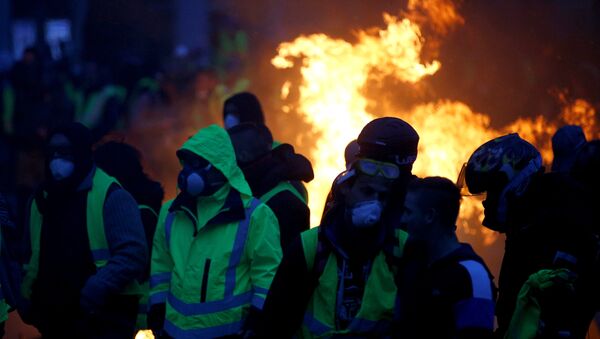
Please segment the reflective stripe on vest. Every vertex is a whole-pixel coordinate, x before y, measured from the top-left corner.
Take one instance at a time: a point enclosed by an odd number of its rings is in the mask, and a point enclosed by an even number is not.
[[[178,338],[217,337],[236,333],[240,330],[243,319],[238,318],[242,313],[239,308],[246,307],[251,304],[261,309],[264,300],[256,300],[256,293],[266,294],[267,290],[253,285],[248,291],[239,294],[235,294],[237,279],[236,275],[237,269],[241,262],[249,230],[251,218],[254,211],[260,204],[259,200],[253,198],[245,210],[245,219],[239,222],[236,230],[231,253],[225,274],[223,299],[205,302],[188,302],[179,298],[176,294],[185,294],[185,291],[173,291],[173,283],[166,295],[167,305],[167,315],[165,323],[165,329],[169,335]],[[168,247],[175,246],[171,242],[175,212],[170,212],[165,220],[165,235]],[[219,313],[217,318],[221,323],[213,326],[198,328],[200,322],[191,320],[204,316],[212,316]],[[164,273],[152,277],[150,284],[154,286],[171,280],[171,273]],[[189,327],[178,323],[180,322],[187,323]],[[208,323],[216,322],[211,319]]]
[[[271,198],[280,193],[287,190],[295,196],[306,205],[306,200],[298,191],[289,181],[282,181],[271,190],[260,197],[260,201],[267,203]]]
[[[382,250],[375,258],[366,283],[360,308],[356,316],[346,329],[337,329],[335,324],[338,281],[338,266],[336,257],[334,253],[329,254],[323,272],[319,278],[319,282],[312,295],[304,317],[304,322],[298,334],[299,338],[329,337],[337,334],[344,335],[377,336],[388,334],[393,315],[397,291],[393,273],[386,261],[386,254]],[[307,264],[310,271],[313,267],[319,243],[318,238],[319,228],[317,227],[301,233],[301,238]]]
[[[167,319],[165,321],[164,328],[169,335],[175,338],[181,339],[212,338],[220,337],[240,332],[242,328],[243,321],[239,321],[222,325],[211,327],[206,328],[190,329],[182,329],[177,326]]]
[[[138,205],[138,210],[139,208],[140,212],[143,210],[147,210],[151,212],[157,219],[158,217],[158,215],[156,211],[151,207],[147,205]]]
[[[114,184],[119,185],[118,181],[115,178],[111,177],[99,168],[95,168],[92,186],[87,195],[86,212],[86,222],[88,238],[91,251],[95,266],[99,269],[106,265],[110,257],[110,253],[108,244],[105,233],[104,220],[104,204],[110,187]],[[38,209],[34,198],[31,205],[30,216],[30,237],[32,253],[31,257],[23,283],[22,290],[22,294],[28,298],[31,296],[31,290],[33,283],[37,277],[39,261],[39,257],[41,230],[43,223],[42,216]],[[132,282],[125,290],[122,294],[137,295],[142,294],[138,282]]]
[[[349,333],[387,333],[390,329],[390,321],[388,320],[373,321],[364,319],[356,319],[348,326]],[[330,331],[332,330],[330,327],[322,323],[313,317],[312,314],[307,313],[304,317],[304,325],[309,329],[311,333],[318,336],[331,335]]]
[[[101,120],[104,113],[104,109],[106,104],[110,99],[114,98],[120,102],[122,102],[126,99],[127,92],[124,87],[112,85],[109,85],[96,92],[89,95],[84,108],[80,115],[75,119],[90,128],[95,127]]]

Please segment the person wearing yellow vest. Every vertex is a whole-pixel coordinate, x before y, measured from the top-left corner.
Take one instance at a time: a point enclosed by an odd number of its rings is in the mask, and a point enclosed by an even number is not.
[[[227,98],[223,105],[223,120],[224,128],[228,130],[240,124],[248,123],[258,126],[262,126],[266,128],[265,117],[259,100],[253,93],[247,92],[240,92]],[[309,181],[313,179],[305,168],[307,164],[302,164],[299,170],[305,172],[299,180],[294,180],[290,181],[304,202],[308,202],[308,193],[302,181]],[[290,152],[289,146],[273,139],[268,130],[269,137],[271,140],[271,148],[274,150],[284,145],[282,149],[276,150],[279,154],[283,155]],[[290,151],[293,153],[293,149]]]
[[[400,175],[399,168],[393,164],[363,158],[354,163],[351,168],[336,179],[333,188],[333,200],[319,227],[308,230],[288,248],[276,275],[264,308],[264,316],[259,336],[269,338],[289,338],[295,335],[300,338],[330,338],[340,336],[363,337],[382,337],[390,335],[397,291],[391,257],[401,256],[406,234],[391,239],[387,237],[389,226],[381,222],[394,182]]]
[[[273,149],[271,147],[273,139],[271,133],[266,126],[243,123],[228,130],[235,150],[237,160],[254,195],[270,207],[277,217],[280,226],[281,244],[283,251],[302,232],[309,229],[310,223],[310,212],[306,200],[292,183],[298,181],[308,182],[314,178],[311,162],[303,156],[294,152],[294,148],[288,144],[283,144]]]
[[[252,331],[255,321],[259,316],[271,282],[282,256],[277,219],[269,208],[253,197],[250,189],[236,161],[232,144],[225,130],[215,124],[201,130],[186,142],[177,153],[183,167],[178,178],[178,185],[181,191],[174,200],[167,202],[161,210],[153,245],[150,282],[151,286],[149,324],[155,335],[164,337],[185,338],[208,338],[235,335],[243,335]]]
[[[160,183],[152,180],[144,171],[141,161],[141,154],[136,148],[123,142],[112,141],[99,146],[94,152],[94,159],[98,167],[118,180],[121,185],[132,195],[138,205],[149,251],[151,248],[158,218],[158,214],[164,196],[164,192]],[[148,259],[146,270],[140,280],[144,293],[140,301],[138,311],[138,317],[136,330],[147,329],[147,320],[149,289],[150,261]],[[147,256],[150,257],[150,251]]]
[[[144,232],[136,202],[115,180],[93,164],[91,135],[90,130],[77,122],[57,128],[51,135],[46,150],[46,165],[47,179],[35,194],[30,207],[29,226],[31,256],[21,288],[22,296],[30,301],[30,305],[24,313],[24,320],[38,328],[43,337],[54,338],[133,338],[139,297],[141,293],[137,280],[143,274],[148,258]]]
[[[403,201],[407,183],[412,178],[411,169],[417,154],[418,134],[409,124],[398,118],[386,117],[376,119],[368,123],[358,136],[359,152],[344,172],[334,180],[328,204],[323,215],[320,226],[304,232],[286,251],[274,280],[264,307],[259,336],[271,338],[328,338],[340,336],[369,337],[384,337],[390,335],[397,295],[395,275],[402,261],[408,234],[399,228],[396,209],[398,201]]]

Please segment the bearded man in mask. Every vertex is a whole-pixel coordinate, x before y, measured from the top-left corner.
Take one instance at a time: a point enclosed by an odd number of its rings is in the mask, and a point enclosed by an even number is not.
[[[227,132],[220,127],[213,125],[201,130],[186,142],[177,153],[183,167],[178,178],[180,192],[174,200],[166,203],[161,210],[154,239],[151,265],[149,325],[157,337],[196,338],[230,337],[246,336],[253,331],[254,325],[261,312],[265,298],[282,255],[277,219],[269,207],[253,197],[251,190],[236,162],[235,152]]]
[[[290,338],[295,335],[302,338],[347,336],[356,337],[389,337],[397,290],[392,269],[392,257],[401,255],[404,242],[400,241],[394,244],[389,235],[393,228],[384,221],[397,182],[411,176],[401,164],[406,157],[401,155],[405,148],[410,149],[412,162],[416,156],[416,144],[418,137],[410,125],[397,118],[381,118],[366,125],[358,139],[361,148],[358,157],[334,182],[328,206],[320,225],[305,232],[287,250],[275,278],[265,305],[261,336],[272,338]],[[414,149],[406,146],[407,132],[411,133]],[[399,238],[406,240],[406,232],[402,234]],[[365,155],[377,156],[376,160]]]
[[[123,189],[116,180],[95,166],[92,157],[91,132],[78,122],[57,129],[51,134],[46,151],[46,166],[47,178],[32,200],[29,217],[31,257],[22,286],[23,297],[30,301],[30,307],[23,315],[26,320],[38,328],[44,338],[131,338],[134,334],[138,303],[142,291],[136,280],[143,274],[148,258],[144,231],[136,203],[130,194]]]

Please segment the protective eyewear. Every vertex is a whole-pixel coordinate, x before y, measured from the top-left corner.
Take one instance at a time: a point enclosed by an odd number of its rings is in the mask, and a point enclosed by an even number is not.
[[[400,170],[398,166],[392,163],[382,162],[364,158],[356,160],[354,167],[362,173],[367,175],[372,176],[380,175],[388,179],[395,179],[399,178],[400,174]]]
[[[477,194],[470,192],[466,184],[466,173],[467,163],[463,163],[458,177],[456,182],[456,186],[460,189],[460,192],[461,196],[465,197],[472,196],[479,196],[484,198],[484,200],[486,196],[486,192],[479,193]]]

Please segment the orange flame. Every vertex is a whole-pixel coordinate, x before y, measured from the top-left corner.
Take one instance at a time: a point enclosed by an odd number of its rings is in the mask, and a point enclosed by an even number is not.
[[[588,140],[595,138],[599,136],[597,131],[598,129],[596,122],[596,114],[595,110],[590,103],[582,99],[576,99],[569,103],[563,94],[559,98],[563,104],[562,118],[566,124],[581,125]]]
[[[315,226],[319,221],[325,198],[333,180],[344,167],[343,150],[348,143],[356,137],[364,125],[375,117],[365,111],[369,100],[360,92],[374,70],[378,70],[382,73],[392,75],[403,81],[414,83],[426,75],[434,74],[440,67],[438,60],[424,65],[420,60],[420,51],[423,41],[418,27],[406,19],[402,20],[384,13],[384,19],[388,27],[375,33],[363,31],[357,33],[358,43],[354,44],[320,34],[299,37],[293,43],[284,43],[279,46],[279,54],[271,61],[277,68],[289,68],[294,66],[294,58],[303,58],[301,72],[304,80],[300,87],[300,111],[321,137],[310,155],[316,170],[315,179],[307,186],[311,194],[310,207],[313,212],[311,223]],[[285,85],[282,91],[282,95],[289,93],[289,85]]]
[[[293,41],[280,44],[277,55],[271,61],[276,68],[291,68],[299,58],[302,81],[298,87],[299,95],[298,103],[284,105],[284,112],[290,112],[293,106],[313,128],[306,134],[315,134],[317,138],[309,155],[315,170],[315,179],[307,186],[310,193],[311,225],[317,225],[333,179],[344,169],[343,150],[350,141],[356,138],[361,128],[376,116],[366,111],[371,99],[366,97],[363,91],[368,81],[376,81],[391,77],[410,84],[417,84],[423,77],[433,75],[440,69],[441,63],[436,60],[430,63],[422,62],[421,55],[424,41],[419,26],[407,19],[401,19],[384,13],[385,29],[360,30],[356,33],[357,43],[332,38],[324,34],[301,36]],[[502,129],[490,128],[490,118],[484,114],[473,112],[465,103],[440,100],[438,102],[419,105],[405,112],[400,112],[384,109],[377,116],[397,116],[412,124],[421,136],[418,158],[413,172],[420,176],[437,175],[455,179],[462,165],[479,145],[497,136],[515,131],[539,148],[547,164],[552,160],[550,138],[558,126],[558,122],[552,122],[542,116],[532,119],[521,118]],[[466,198],[461,207],[460,230],[468,233],[481,232],[484,244],[491,244],[498,234],[480,227],[469,227],[469,221],[474,219],[483,220],[481,201]],[[589,126],[589,136],[597,129],[592,122],[596,115],[591,105],[583,100],[577,100],[564,107],[563,121]],[[442,7],[434,7],[435,1],[422,1],[418,3],[411,0],[412,4],[427,13],[444,13],[446,29],[452,24],[461,24],[465,22],[447,0],[438,1]],[[290,81],[286,81],[282,90],[282,100],[287,98],[292,86]]]
[[[410,20],[420,25],[425,24],[430,24],[435,32],[442,35],[446,35],[454,26],[464,24],[465,20],[458,12],[453,2],[449,0],[409,0],[407,7],[409,11],[407,15]]]

